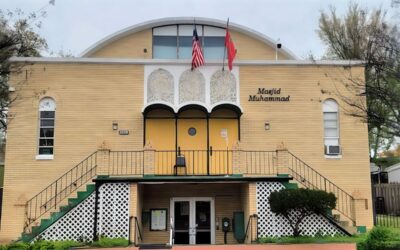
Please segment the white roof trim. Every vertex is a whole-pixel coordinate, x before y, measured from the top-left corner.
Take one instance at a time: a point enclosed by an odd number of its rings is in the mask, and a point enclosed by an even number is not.
[[[386,172],[390,172],[394,171],[398,169],[400,169],[400,163],[396,163],[398,164],[395,164],[391,166],[386,168],[385,170]]]
[[[177,24],[193,24],[193,20],[196,20],[196,24],[201,24],[215,26],[223,28],[227,27],[226,26],[226,22],[220,20],[207,18],[195,17],[175,17],[171,18],[163,18],[149,21],[145,22],[125,28],[110,35],[104,38],[93,45],[81,53],[80,57],[89,57],[97,51],[109,44],[121,38],[131,34],[155,27],[159,26],[163,26]],[[236,31],[242,33],[259,40],[275,48],[277,42],[269,37],[263,34],[244,26],[229,22],[229,26],[230,30]],[[279,51],[286,56],[291,59],[298,59],[293,52],[283,46]]]
[[[166,59],[138,59],[116,58],[81,58],[37,57],[13,57],[9,59],[11,62],[36,63],[52,63],[89,64],[126,64],[149,65],[186,65],[191,66],[191,60],[180,60],[176,59],[172,60]],[[365,65],[365,61],[359,60],[234,60],[234,66],[249,65],[307,65],[316,66],[320,65],[341,66],[361,66]],[[216,66],[221,65],[221,60],[206,60],[206,66]]]

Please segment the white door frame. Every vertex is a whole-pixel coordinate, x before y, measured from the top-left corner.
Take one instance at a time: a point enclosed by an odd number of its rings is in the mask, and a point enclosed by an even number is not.
[[[209,201],[210,203],[210,207],[211,211],[210,216],[210,222],[211,244],[215,244],[215,205],[214,198],[212,197],[172,197],[170,203],[170,221],[174,222],[175,224],[175,220],[174,215],[175,217],[174,205],[176,201],[189,201],[190,206],[189,225],[189,240],[190,244],[195,244],[195,236],[194,238],[190,236],[190,232],[191,228],[195,230],[196,226],[195,223],[196,225],[195,219],[196,221],[195,212],[196,214],[195,207],[195,202],[198,201]]]

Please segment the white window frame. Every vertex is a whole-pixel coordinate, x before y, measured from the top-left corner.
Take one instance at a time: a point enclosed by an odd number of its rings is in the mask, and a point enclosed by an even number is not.
[[[177,40],[176,55],[176,59],[182,59],[178,49],[180,48],[179,41],[179,37],[188,36],[193,37],[193,30],[194,24],[176,24],[174,25],[170,25],[155,27],[152,30],[152,49],[153,53],[152,58],[155,59],[154,54],[154,36],[175,36]],[[200,40],[203,51],[203,53],[205,49],[204,42],[204,37],[225,37],[226,31],[224,28],[217,27],[201,24],[196,24],[197,33]],[[186,61],[189,58],[185,58]]]
[[[38,124],[38,128],[37,151],[36,160],[50,160],[54,159],[55,131],[55,122],[56,104],[54,99],[50,97],[45,97],[40,100],[39,105]],[[41,128],[53,128],[53,137],[41,137]],[[41,112],[44,111],[53,111],[54,113],[54,118],[42,118],[41,116]],[[51,146],[40,146],[40,140],[43,139],[52,139],[53,141],[53,145]],[[40,154],[40,148],[44,148],[42,147],[48,148],[52,148],[53,150],[52,154]],[[53,126],[42,126],[41,123],[42,120],[53,120]]]
[[[340,140],[340,123],[339,106],[336,100],[331,98],[324,100],[323,105],[323,118],[324,148],[324,154],[326,158],[341,158],[341,152],[337,155],[327,155],[325,152],[325,147],[330,146],[339,146],[341,145]],[[336,124],[337,136],[326,136],[326,129],[329,129],[329,127],[326,127],[326,123],[325,114],[330,114],[328,113],[335,114],[336,114]],[[333,144],[327,143],[327,140],[337,140],[337,144]]]

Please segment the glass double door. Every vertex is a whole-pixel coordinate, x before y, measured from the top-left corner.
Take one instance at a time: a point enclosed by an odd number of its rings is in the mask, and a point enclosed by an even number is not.
[[[214,223],[215,219],[214,210],[214,202],[212,198],[173,198],[171,204],[171,214],[174,225],[174,244],[215,244],[215,233]]]

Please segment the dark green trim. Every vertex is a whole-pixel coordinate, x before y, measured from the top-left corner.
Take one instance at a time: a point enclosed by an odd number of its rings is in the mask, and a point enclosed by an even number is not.
[[[282,177],[289,177],[289,174],[277,174],[277,176]]]
[[[95,185],[93,184],[88,184],[86,187],[86,191],[78,191],[77,194],[77,198],[69,198],[68,201],[68,205],[63,206],[59,207],[59,211],[57,212],[51,212],[50,214],[50,218],[45,219],[41,219],[40,225],[38,226],[33,226],[31,232],[32,233],[22,233],[21,237],[19,238],[24,242],[30,242],[41,233],[48,228],[57,221],[82,202],[92,194],[95,190]]]
[[[284,185],[286,189],[298,189],[298,185],[297,183],[283,182],[281,183]]]
[[[102,178],[97,178],[92,181],[97,182],[103,183],[110,182],[126,182],[143,183],[156,182],[163,183],[168,182],[173,183],[180,182],[178,183],[193,182],[201,183],[208,182],[227,182],[225,183],[234,182],[263,182],[267,181],[271,182],[276,181],[284,183],[292,180],[292,177],[283,177],[278,176],[264,177],[245,177],[241,175],[237,175],[221,176],[167,176],[145,175],[142,177],[131,177],[127,176],[123,177],[118,177],[110,176],[108,177],[102,176]]]

